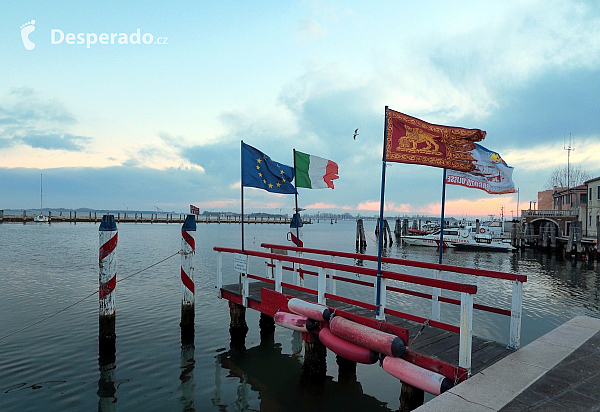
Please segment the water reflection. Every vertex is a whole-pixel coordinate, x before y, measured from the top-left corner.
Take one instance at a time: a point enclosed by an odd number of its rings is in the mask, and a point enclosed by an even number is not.
[[[179,377],[180,384],[178,389],[181,393],[179,401],[180,407],[180,411],[185,412],[195,412],[194,399],[194,391],[195,387],[194,378],[195,359],[194,358],[195,352],[193,324],[191,330],[182,327],[181,334],[181,373]]]
[[[340,363],[338,381],[329,375],[323,380],[310,379],[303,373],[302,366],[294,356],[282,353],[281,344],[266,340],[257,346],[249,348],[232,345],[229,351],[217,355],[215,365],[215,395],[212,402],[222,410],[248,410],[256,398],[261,412],[295,410],[325,411],[340,410],[390,411],[386,404],[369,395],[363,393],[362,386],[357,379],[355,366]],[[223,394],[222,369],[228,370],[227,378],[235,378],[239,381],[234,399],[226,399]]]
[[[99,338],[99,364],[100,378],[98,382],[98,388],[97,395],[99,396],[98,407],[99,412],[117,412],[117,403],[115,381],[116,357],[116,352],[115,339]]]

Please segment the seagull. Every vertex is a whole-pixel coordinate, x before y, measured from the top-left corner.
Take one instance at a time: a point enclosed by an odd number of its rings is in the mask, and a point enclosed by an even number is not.
[[[358,129],[359,128],[355,129],[354,135],[353,137],[355,141],[357,135],[359,135],[358,133]]]

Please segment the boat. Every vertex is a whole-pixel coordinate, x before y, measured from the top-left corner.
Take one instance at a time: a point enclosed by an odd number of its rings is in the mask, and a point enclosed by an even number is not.
[[[40,211],[39,215],[35,216],[33,220],[35,221],[33,222],[44,223],[48,223],[49,221],[49,216],[43,215],[43,209],[42,205],[43,197],[43,190],[42,177],[42,173],[40,176]]]
[[[489,236],[480,235],[469,236],[468,242],[450,242],[450,246],[459,249],[468,250],[491,251],[503,251],[507,252],[515,249],[510,242],[510,239],[500,238],[493,238]]]
[[[511,251],[515,249],[511,244],[511,238],[503,235],[502,221],[497,220],[490,220],[482,223],[478,226],[469,226],[462,228],[456,228],[444,229],[443,240],[444,247],[456,248],[474,250],[501,251]],[[432,233],[427,235],[422,235],[406,236],[402,238],[406,244],[410,245],[438,247],[440,240],[440,230],[437,230]]]
[[[438,247],[440,240],[440,230],[438,229],[431,233],[424,235],[410,235],[402,237],[402,239],[407,245],[423,246]],[[456,227],[451,229],[444,229],[443,238],[444,247],[456,247],[452,244],[467,242],[470,235],[470,231],[469,228],[457,229]]]

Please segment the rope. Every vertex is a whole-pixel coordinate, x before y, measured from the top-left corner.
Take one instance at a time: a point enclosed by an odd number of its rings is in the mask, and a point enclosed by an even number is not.
[[[421,328],[417,334],[415,336],[409,346],[409,347],[413,345],[414,343],[414,342],[424,329],[427,326],[429,326],[429,319],[427,319],[423,324]]]
[[[49,319],[73,307],[86,300],[99,292],[96,290],[85,297],[74,303],[49,315],[46,317],[31,324],[1,337],[0,336],[0,340],[2,340],[32,327]],[[117,280],[117,283],[132,277],[149,269],[183,252],[181,250],[176,252],[168,257],[145,268],[139,271],[125,277],[121,279]]]

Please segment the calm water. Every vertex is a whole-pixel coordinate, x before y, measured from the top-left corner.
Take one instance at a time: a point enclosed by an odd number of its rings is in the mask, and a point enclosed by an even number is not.
[[[117,284],[117,325],[116,358],[114,363],[98,365],[98,305],[96,295],[33,327],[0,340],[0,411],[188,411],[303,411],[398,410],[400,384],[377,365],[357,365],[357,380],[340,381],[334,355],[328,354],[328,379],[317,387],[302,379],[303,344],[299,335],[278,327],[273,342],[260,342],[257,312],[247,311],[249,330],[244,347],[230,347],[228,302],[215,298],[216,252],[211,251],[214,245],[240,247],[240,225],[199,225],[196,234],[196,328],[194,345],[182,345],[179,325],[181,290],[179,274],[179,255]],[[98,224],[0,224],[0,337],[35,322],[98,291]],[[524,289],[522,346],[575,316],[582,314],[600,317],[600,274],[597,266],[528,251],[516,254],[462,252],[450,250],[444,254],[444,263],[524,274],[529,277]],[[132,274],[176,252],[180,247],[180,225],[120,224],[119,229],[118,280]],[[309,224],[303,231],[306,246],[354,251],[355,222]],[[510,308],[510,282],[486,281],[455,275],[446,278],[479,285],[475,302]],[[507,343],[509,321],[505,317],[475,312],[474,334]],[[261,242],[285,243],[286,226],[274,225],[248,225],[246,229],[246,249],[258,249]],[[390,256],[437,262],[437,251],[428,248],[394,245],[385,252]],[[390,307],[427,317],[430,305],[416,297],[388,296]],[[338,294],[369,299],[373,292],[339,285]],[[225,283],[237,281],[231,256],[224,256]],[[442,320],[458,323],[458,308],[443,305]],[[265,272],[263,261],[251,260],[250,271],[259,275]],[[376,244],[370,239],[367,253],[376,254]],[[375,222],[365,222],[372,239]]]

